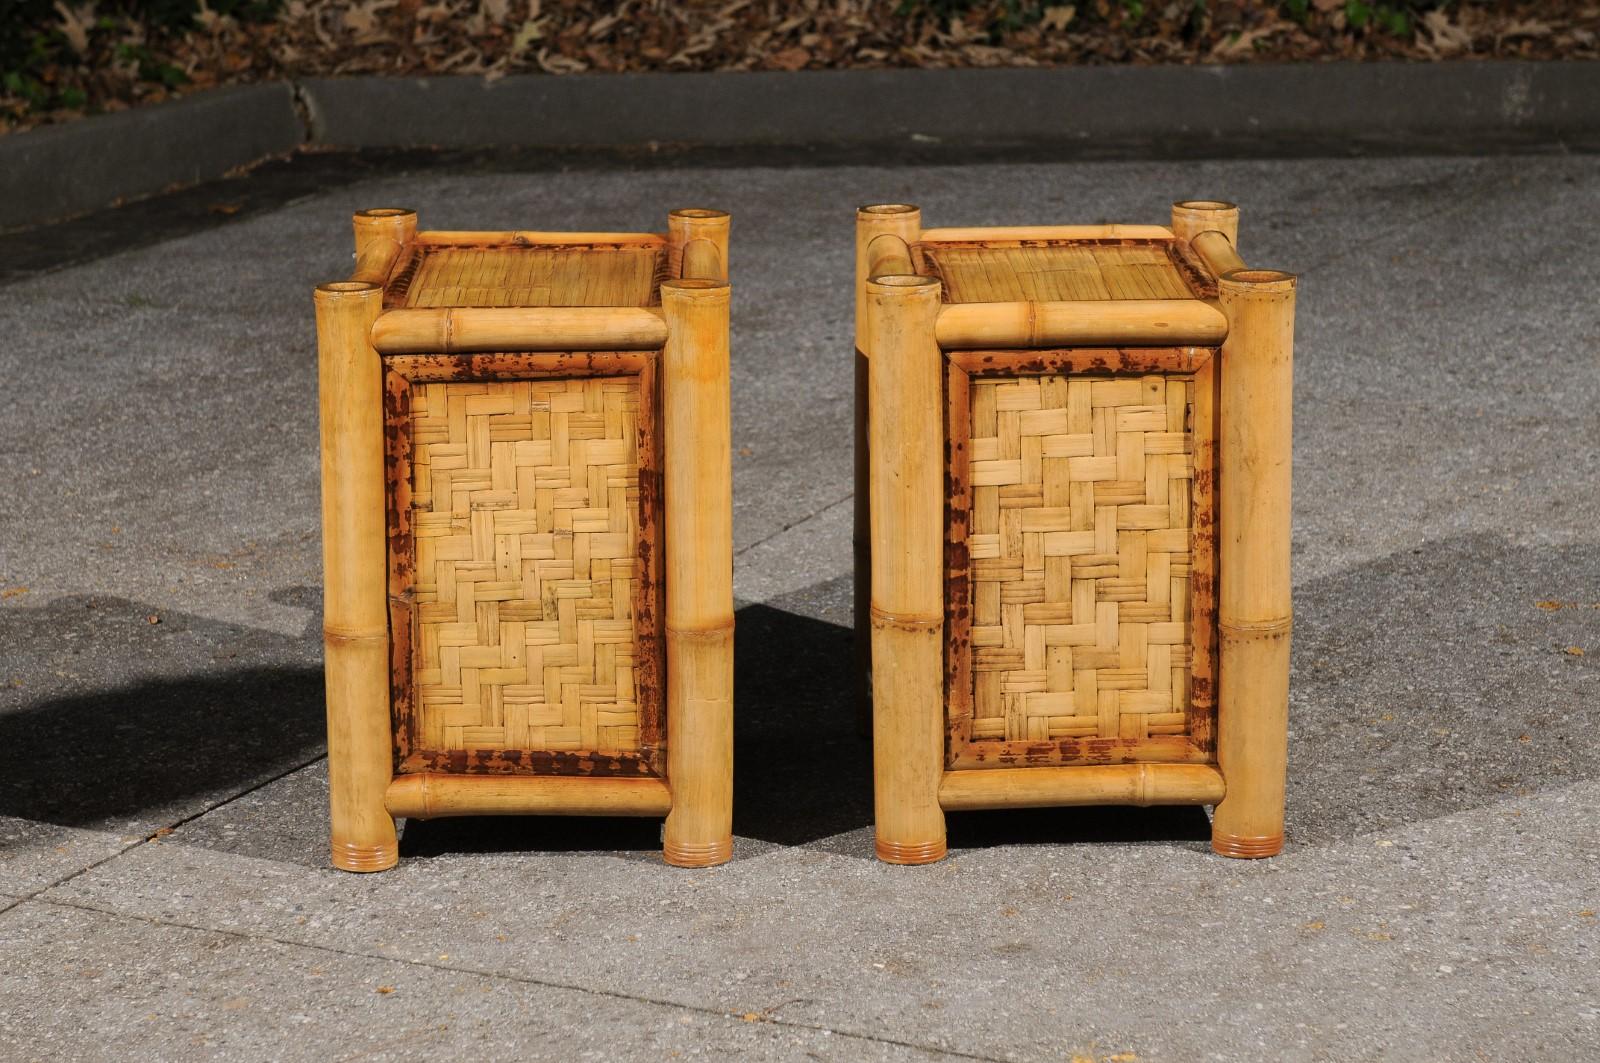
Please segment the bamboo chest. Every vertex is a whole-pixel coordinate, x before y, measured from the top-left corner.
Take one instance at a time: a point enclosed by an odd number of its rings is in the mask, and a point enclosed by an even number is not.
[[[419,231],[414,211],[380,208],[355,215],[356,268],[350,280],[317,288],[324,530],[326,667],[333,864],[350,871],[381,871],[399,860],[395,819],[487,814],[664,816],[663,857],[678,866],[714,865],[731,857],[732,596],[727,254],[729,215],[711,210],[674,211],[665,234]]]
[[[1239,211],[1230,203],[1192,200],[1174,205],[1170,226],[924,229],[915,206],[866,206],[857,215],[857,658],[874,737],[877,855],[892,863],[929,863],[945,855],[945,810],[1102,804],[1211,804],[1214,850],[1229,857],[1270,857],[1282,848],[1288,688],[1290,431],[1294,276],[1245,267],[1236,250]]]

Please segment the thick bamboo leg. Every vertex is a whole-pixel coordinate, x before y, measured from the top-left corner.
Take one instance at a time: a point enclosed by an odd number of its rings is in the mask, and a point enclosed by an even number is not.
[[[1171,227],[1175,236],[1186,241],[1192,241],[1195,236],[1206,231],[1221,231],[1233,245],[1237,245],[1239,210],[1235,204],[1223,201],[1205,200],[1189,200],[1174,203],[1171,212]]]
[[[662,364],[664,467],[667,676],[667,758],[672,807],[665,824],[663,854],[667,863],[691,868],[722,863],[732,856],[733,656],[731,444],[729,364],[729,285],[712,280],[680,280],[663,283],[661,291],[668,332]]]
[[[393,866],[399,858],[395,825],[383,802],[392,773],[389,697],[381,363],[370,341],[370,329],[381,308],[383,288],[374,283],[348,282],[321,285],[315,294],[319,355],[324,572],[324,617],[332,853],[333,865],[347,871],[379,871]]]
[[[1293,332],[1296,279],[1278,271],[1246,269],[1228,273],[1220,279],[1220,300],[1231,326],[1221,354],[1219,477],[1219,626],[1220,630],[1218,760],[1226,782],[1226,797],[1215,807],[1212,848],[1229,857],[1265,857],[1277,854],[1283,846],[1291,612],[1290,535]]]
[[[695,240],[707,240],[715,247],[722,272],[718,279],[727,281],[731,217],[728,212],[712,209],[690,208],[670,211],[668,217],[668,261],[669,277],[685,278],[683,257],[684,249]]]
[[[868,362],[865,347],[866,325],[866,281],[870,275],[871,257],[869,247],[878,236],[894,235],[909,245],[920,239],[920,208],[904,204],[882,204],[859,207],[856,220],[855,291],[854,513],[853,519],[854,577],[854,668],[858,728],[865,734],[870,733],[872,714],[871,646],[872,642],[870,615],[872,597],[868,415]]]
[[[934,338],[941,286],[932,278],[901,275],[868,280],[866,336],[869,357],[871,536],[874,562],[871,589],[874,775],[877,856],[889,863],[918,864],[940,860],[946,853],[945,822],[938,795],[943,776],[943,473],[942,358]]]

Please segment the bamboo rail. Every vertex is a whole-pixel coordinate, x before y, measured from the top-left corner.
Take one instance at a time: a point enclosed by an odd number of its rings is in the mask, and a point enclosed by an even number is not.
[[[367,337],[382,305],[383,289],[375,283],[345,282],[320,285],[315,292],[318,344],[324,580],[324,638],[330,786],[331,853],[334,866],[349,871],[381,871],[398,862],[398,846],[394,822],[385,809],[382,796],[391,779],[388,622],[381,364]]]
[[[675,866],[698,867],[726,862],[732,856],[733,656],[731,447],[729,352],[730,287],[720,281],[681,279],[660,286],[668,333],[662,357],[667,679],[667,772],[673,800],[663,834],[664,859]]]
[[[666,242],[661,234],[633,233],[534,231],[471,231],[427,230],[415,233],[415,243],[427,246],[455,246],[506,245],[517,247],[592,245],[604,245],[658,247]]]
[[[881,236],[892,236],[905,245],[919,240],[921,214],[918,207],[905,204],[879,204],[859,207],[856,217],[855,284],[854,494],[852,541],[854,558],[854,673],[858,729],[864,734],[871,732],[871,677],[872,643],[870,618],[871,606],[871,542],[870,517],[868,353],[866,349],[866,281],[879,271],[873,270],[868,249]]]
[[[714,246],[722,272],[718,276],[704,279],[728,280],[731,214],[721,210],[697,208],[685,208],[669,212],[666,237],[668,252],[668,276],[692,279],[692,274],[685,272],[684,251],[694,241],[707,240]]]
[[[924,243],[951,243],[1017,241],[1058,241],[1112,239],[1155,240],[1172,239],[1173,230],[1163,226],[1118,224],[1099,225],[936,228],[924,230],[918,239]]]
[[[875,237],[868,246],[868,277],[883,275],[910,275],[916,273],[906,241],[898,235],[886,233]]]
[[[716,281],[723,281],[727,279],[717,247],[712,241],[702,238],[698,238],[688,242],[683,249],[682,262],[682,278]]]
[[[1171,210],[1172,232],[1178,239],[1192,242],[1198,234],[1208,231],[1222,232],[1230,244],[1236,245],[1238,236],[1239,209],[1234,203],[1217,200],[1187,200],[1174,203]]]
[[[1224,273],[1247,268],[1224,233],[1214,230],[1209,230],[1196,235],[1191,244],[1214,277],[1221,277]]]
[[[1131,300],[982,303],[950,304],[940,309],[934,333],[942,349],[1018,348],[1085,345],[1130,346],[1215,346],[1227,335],[1228,321],[1218,309],[1197,299]]]
[[[1290,556],[1293,332],[1296,280],[1291,274],[1268,270],[1235,270],[1220,277],[1219,298],[1231,326],[1221,354],[1219,488],[1219,618],[1220,647],[1217,758],[1228,789],[1213,818],[1213,849],[1229,857],[1264,857],[1276,854],[1283,846],[1291,605]]]
[[[662,816],[669,812],[673,801],[666,783],[658,779],[639,777],[476,775],[456,775],[430,772],[398,776],[388,785],[384,800],[390,816],[423,819],[452,816],[481,815]]]
[[[945,825],[937,794],[943,773],[944,493],[943,363],[932,333],[939,309],[940,284],[933,277],[884,275],[866,282],[869,361],[871,530],[873,560],[871,602],[876,853],[885,862],[914,865],[940,860],[946,853]]]
[[[651,350],[660,348],[667,340],[667,327],[660,314],[646,308],[612,307],[535,307],[531,308],[439,308],[390,310],[378,318],[372,328],[372,345],[383,354],[450,353],[520,351],[619,350]]]
[[[1216,804],[1223,799],[1225,788],[1222,773],[1208,764],[1134,763],[1130,764],[964,770],[945,772],[939,790],[939,803],[947,811],[1017,807],[1043,807],[1106,804],[1146,806],[1157,805]]]

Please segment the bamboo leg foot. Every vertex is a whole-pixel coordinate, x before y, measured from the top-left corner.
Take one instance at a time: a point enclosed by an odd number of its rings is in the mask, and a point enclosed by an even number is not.
[[[348,872],[363,873],[380,872],[396,866],[398,862],[398,844],[359,845],[352,843],[336,844],[332,848],[331,862],[335,868]]]

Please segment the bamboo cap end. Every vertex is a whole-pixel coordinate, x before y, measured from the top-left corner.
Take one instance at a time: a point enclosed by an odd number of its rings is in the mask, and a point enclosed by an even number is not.
[[[1256,294],[1269,294],[1293,292],[1297,284],[1297,275],[1278,270],[1245,268],[1229,270],[1218,279],[1223,287],[1231,290]]]
[[[1223,856],[1240,859],[1256,859],[1267,858],[1278,855],[1285,844],[1282,833],[1269,836],[1214,835],[1212,845],[1214,852]]]
[[[729,281],[697,278],[676,278],[663,281],[661,285],[661,294],[663,299],[708,300],[727,299],[731,291]]]
[[[1178,201],[1172,204],[1174,212],[1192,213],[1196,214],[1203,213],[1237,212],[1238,208],[1236,204],[1226,201],[1197,199]]]
[[[869,293],[879,295],[930,295],[937,296],[941,285],[937,278],[914,274],[886,274],[869,278],[867,286]]]
[[[354,216],[357,219],[388,219],[408,217],[414,217],[416,213],[415,209],[398,207],[386,207],[384,208],[373,208],[357,211]]]
[[[347,842],[343,843],[335,842],[331,850],[331,861],[334,867],[341,870],[358,873],[378,872],[394,867],[398,862],[398,844],[361,845]]]
[[[858,218],[888,215],[903,215],[920,213],[920,208],[915,205],[907,204],[891,203],[868,205],[858,208]]]
[[[669,211],[669,217],[694,220],[702,220],[726,218],[730,216],[728,211],[709,208],[682,208]]]
[[[900,865],[918,865],[938,862],[947,855],[947,846],[943,839],[931,842],[916,844],[897,843],[879,838],[875,842],[876,855],[883,862]]]
[[[356,281],[342,281],[320,284],[315,288],[315,298],[319,301],[332,301],[355,300],[374,297],[381,297],[383,290],[382,286],[372,282]]]
[[[663,861],[671,866],[693,868],[713,866],[728,862],[732,858],[733,844],[731,836],[717,842],[693,844],[667,842],[663,848]]]

